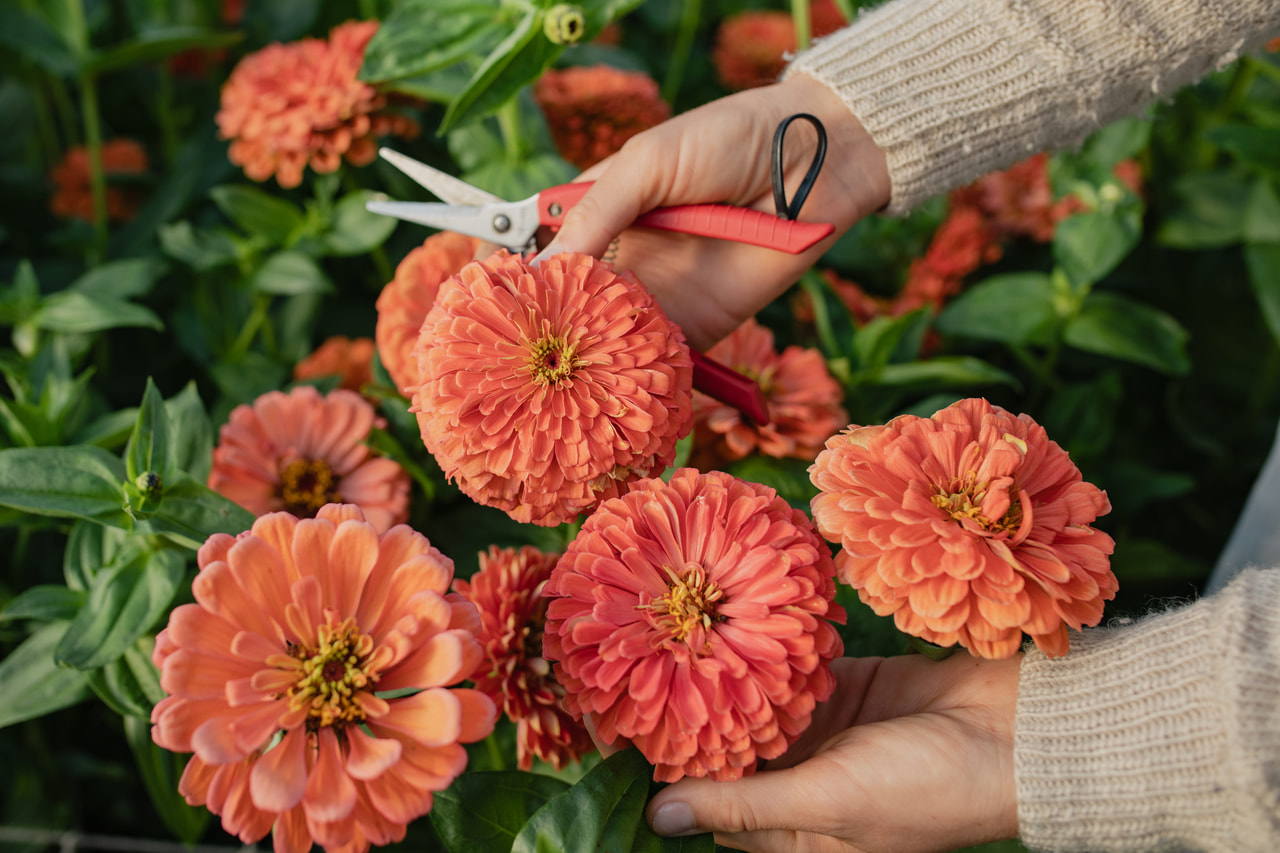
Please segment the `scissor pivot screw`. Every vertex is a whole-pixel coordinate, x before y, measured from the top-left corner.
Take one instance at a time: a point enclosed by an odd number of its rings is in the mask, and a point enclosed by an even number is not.
[[[548,210],[551,216],[558,217],[562,214],[562,207],[558,202],[554,202],[549,206]]]
[[[505,233],[511,228],[511,220],[505,214],[499,214],[493,218],[493,229],[499,233]]]

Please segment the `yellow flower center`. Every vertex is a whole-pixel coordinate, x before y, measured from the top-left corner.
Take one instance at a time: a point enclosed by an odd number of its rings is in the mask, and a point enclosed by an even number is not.
[[[569,379],[577,368],[584,364],[577,356],[576,346],[570,344],[562,337],[547,337],[530,344],[527,364],[534,382],[541,385],[557,385]]]
[[[336,488],[337,480],[328,464],[322,460],[300,458],[291,461],[281,469],[279,494],[285,510],[299,517],[313,517],[322,506],[339,501],[339,495]]]
[[[934,485],[935,493],[931,498],[934,504],[958,522],[967,518],[990,530],[1014,532],[1020,528],[1022,517],[1022,507],[1016,482],[1008,488],[1010,504],[1008,509],[1000,519],[992,520],[983,515],[981,505],[988,493],[989,483],[976,481],[976,473],[971,471],[962,478],[953,479],[949,485]]]
[[[361,633],[353,618],[336,626],[324,625],[319,628],[316,647],[298,646],[293,651],[299,673],[297,681],[286,692],[291,710],[307,709],[307,727],[313,730],[326,726],[363,722],[365,713],[355,694],[377,681],[377,676],[367,671],[366,667],[375,643],[370,635]]]
[[[716,612],[716,604],[724,598],[724,591],[708,577],[703,567],[693,562],[686,564],[682,573],[678,573],[668,565],[663,567],[669,578],[667,594],[639,607],[653,611],[655,627],[668,633],[671,638],[678,642],[686,641],[700,624],[705,631],[710,630],[714,622],[723,620]]]

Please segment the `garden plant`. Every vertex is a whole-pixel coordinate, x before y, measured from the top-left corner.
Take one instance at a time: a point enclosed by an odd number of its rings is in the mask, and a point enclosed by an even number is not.
[[[1105,126],[1075,150],[1039,153],[900,217],[870,216],[840,238],[785,294],[705,354],[760,384],[770,419],[763,425],[692,387],[691,347],[639,279],[605,260],[566,252],[543,261],[367,211],[372,199],[430,200],[423,189],[377,154],[384,145],[512,201],[569,181],[647,128],[725,94],[775,81],[788,55],[857,15],[858,0],[10,0],[0,6],[0,541],[0,843],[7,849],[192,849],[524,851],[712,851],[712,836],[659,839],[643,819],[652,792],[687,775],[736,780],[787,750],[834,687],[830,663],[842,655],[1012,656],[1028,641],[1054,656],[1068,653],[1073,631],[1201,592],[1266,457],[1280,416],[1280,62],[1273,51],[1239,58],[1142,115]],[[602,758],[599,740],[627,747]]]

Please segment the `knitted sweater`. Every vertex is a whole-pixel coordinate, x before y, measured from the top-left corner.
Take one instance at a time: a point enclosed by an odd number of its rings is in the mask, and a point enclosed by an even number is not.
[[[819,41],[790,64],[786,72],[802,71],[829,86],[844,100],[886,155],[893,193],[887,213],[903,213],[927,199],[1044,150],[1075,145],[1110,120],[1127,115],[1255,49],[1280,30],[1280,0],[896,0],[861,14],[850,26]]]

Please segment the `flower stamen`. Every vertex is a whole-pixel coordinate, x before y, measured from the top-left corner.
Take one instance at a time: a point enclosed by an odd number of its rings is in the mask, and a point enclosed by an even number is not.
[[[700,625],[704,631],[710,631],[713,623],[722,620],[716,611],[716,604],[724,598],[724,592],[715,581],[710,579],[701,565],[691,562],[686,564],[682,573],[678,573],[668,565],[663,567],[670,579],[667,593],[661,597],[644,604],[636,605],[641,609],[646,609],[654,613],[653,624],[661,631],[665,631],[675,642],[686,642]]]
[[[323,505],[339,502],[340,498],[336,488],[337,480],[327,462],[319,459],[298,458],[289,462],[281,469],[279,495],[286,511],[300,517],[312,518]]]
[[[530,344],[527,363],[532,379],[536,384],[557,386],[571,378],[574,371],[585,364],[577,356],[577,347],[568,343],[563,337],[546,337]]]
[[[318,629],[316,647],[297,646],[292,652],[300,663],[298,681],[286,691],[291,710],[307,709],[307,727],[312,730],[332,725],[359,723],[365,719],[365,712],[356,695],[378,680],[377,674],[370,671],[367,664],[375,643],[370,635],[362,633],[353,618],[338,625],[323,625]]]

